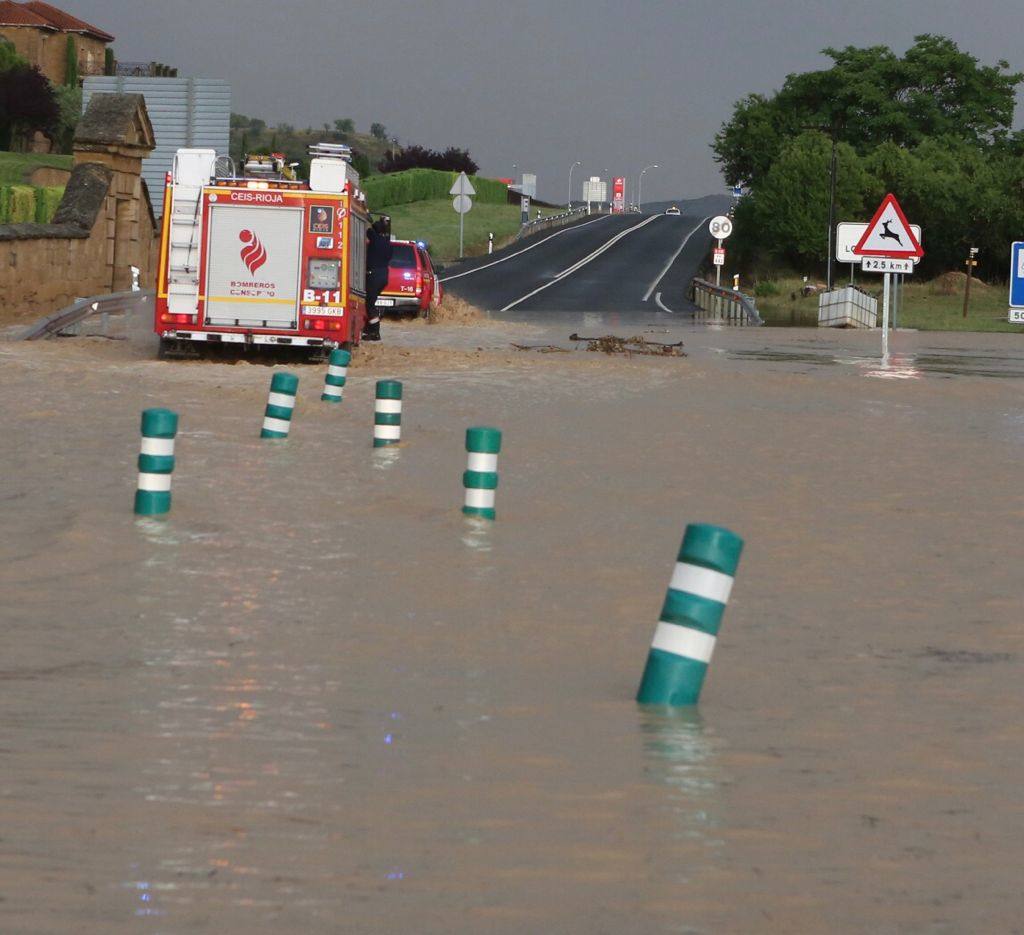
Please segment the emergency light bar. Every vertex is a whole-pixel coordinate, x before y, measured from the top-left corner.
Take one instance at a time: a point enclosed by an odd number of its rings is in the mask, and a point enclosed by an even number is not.
[[[350,147],[344,144],[338,143],[318,142],[320,143],[310,144],[308,148],[308,154],[313,157],[338,158],[350,163],[352,157],[352,151]]]

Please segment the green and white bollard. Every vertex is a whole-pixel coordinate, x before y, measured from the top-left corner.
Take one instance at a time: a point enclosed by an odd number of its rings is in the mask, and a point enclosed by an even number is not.
[[[324,401],[340,403],[343,398],[343,390],[347,377],[347,368],[351,360],[351,354],[348,350],[340,349],[333,349],[330,355],[321,400]]]
[[[464,514],[494,520],[495,516],[495,497],[498,484],[497,457],[501,447],[501,431],[495,428],[483,427],[468,428],[466,434],[466,447],[468,454],[467,470],[463,473],[463,482],[465,489],[465,502],[462,510]]]
[[[394,380],[381,380],[376,382],[375,418],[373,444],[375,448],[399,443],[401,437],[402,383]]]
[[[133,510],[137,515],[152,516],[169,513],[171,505],[171,478],[175,463],[174,450],[179,415],[167,409],[155,408],[142,411],[141,420],[141,447],[138,462],[139,475]]]
[[[712,654],[743,546],[743,540],[727,529],[705,524],[692,524],[687,527],[651,646],[637,697],[638,703],[674,706],[692,705],[697,703]]]
[[[269,439],[284,439],[288,437],[292,415],[295,406],[297,389],[299,380],[296,375],[284,372],[278,372],[273,375],[260,438]]]

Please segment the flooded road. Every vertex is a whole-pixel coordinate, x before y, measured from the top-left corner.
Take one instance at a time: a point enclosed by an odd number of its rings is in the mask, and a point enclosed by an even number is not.
[[[1024,502],[1024,340],[1012,335],[895,335],[890,361],[877,360],[878,334],[699,330],[655,320],[633,329],[585,318],[558,325],[487,323],[475,328],[396,326],[353,367],[342,406],[319,403],[322,368],[303,366],[291,438],[284,444],[257,439],[272,370],[246,364],[156,362],[144,342],[80,339],[0,346],[3,429],[0,566],[5,647],[0,667],[0,931],[7,933],[637,933],[809,932],[946,933],[1024,931],[1024,816],[1018,786],[1024,747],[1024,632],[1018,555]],[[683,529],[692,520],[727,525],[748,543],[698,712],[640,710],[633,700]],[[159,404],[180,412],[173,512],[163,521],[132,516],[139,410]],[[473,423],[504,430],[495,524],[462,518],[463,433]],[[559,344],[585,324],[687,344],[685,360],[511,351],[508,343]],[[385,376],[405,382],[402,446],[372,450],[373,381]]]

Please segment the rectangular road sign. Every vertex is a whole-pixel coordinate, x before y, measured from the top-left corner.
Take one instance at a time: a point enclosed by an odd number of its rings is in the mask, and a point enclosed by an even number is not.
[[[1024,308],[1010,308],[1008,316],[1008,321],[1011,323],[1024,324]]]
[[[726,252],[724,248],[713,248],[713,265],[718,266],[724,266]]]
[[[862,258],[853,253],[853,248],[864,234],[868,226],[866,222],[839,222],[836,227],[835,258],[838,263],[859,264]],[[910,228],[918,242],[922,243],[922,232],[919,225],[912,224]],[[920,261],[920,257],[913,257],[913,261],[916,266]]]
[[[891,273],[912,274],[914,265],[911,259],[900,259],[884,257],[862,257],[861,262],[861,268],[863,272],[878,273]]]
[[[1024,242],[1014,242],[1011,247],[1011,258],[1010,281],[1009,303],[1012,308],[1024,309]]]

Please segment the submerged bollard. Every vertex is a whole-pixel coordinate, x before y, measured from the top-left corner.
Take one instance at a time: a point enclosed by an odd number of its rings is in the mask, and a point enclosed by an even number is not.
[[[377,380],[377,400],[374,404],[374,448],[383,448],[388,444],[397,444],[401,439],[401,384],[396,380]]]
[[[401,437],[402,383],[395,380],[381,380],[376,383],[375,417],[373,447],[382,447],[398,443]]]
[[[347,350],[334,348],[331,352],[325,377],[325,382],[321,397],[321,401],[342,402],[343,392],[347,377],[347,367],[351,360],[351,353]]]
[[[744,541],[726,528],[703,524],[687,525],[675,568],[652,642],[637,698],[638,703],[677,706],[697,704],[732,586]]]
[[[280,372],[273,375],[260,437],[267,439],[283,439],[288,437],[292,414],[295,406],[297,388],[299,380],[296,375],[284,372]]]
[[[143,410],[141,418],[141,447],[138,459],[138,483],[134,504],[134,512],[138,515],[148,516],[161,515],[169,512],[171,505],[171,476],[175,465],[174,450],[178,416],[175,412],[161,408]]]
[[[466,431],[466,447],[468,454],[467,470],[463,473],[463,482],[465,489],[465,502],[462,510],[464,514],[494,520],[495,516],[495,497],[498,484],[497,457],[501,447],[501,431],[495,428],[483,427],[471,427]]]

